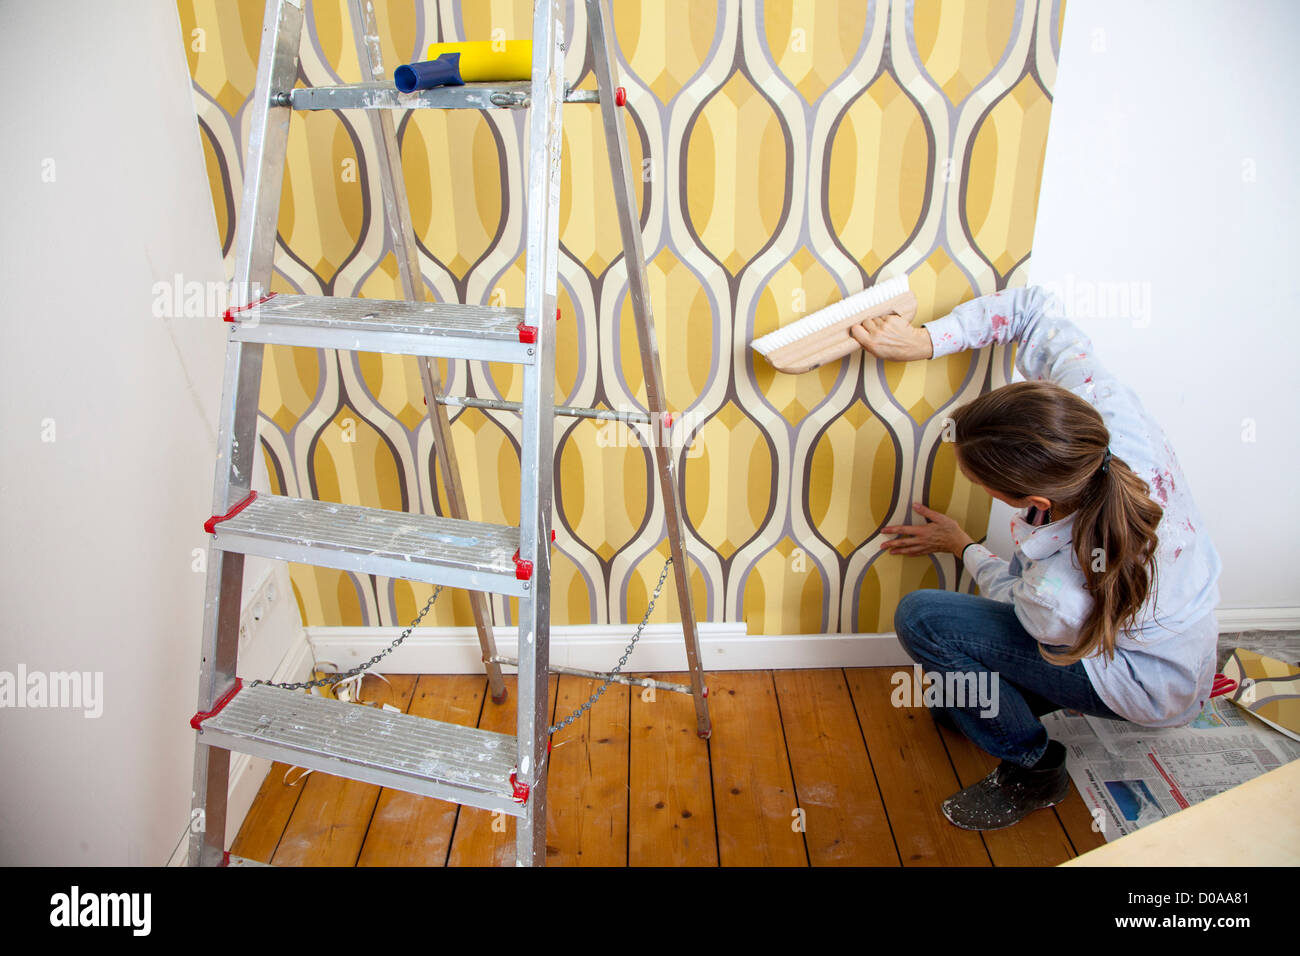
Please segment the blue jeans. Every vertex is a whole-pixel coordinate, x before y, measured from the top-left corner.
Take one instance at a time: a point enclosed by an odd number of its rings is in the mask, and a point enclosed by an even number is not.
[[[1024,629],[1010,603],[944,590],[922,590],[906,594],[895,612],[895,631],[907,652],[925,672],[927,685],[943,675],[954,675],[936,688],[945,687],[952,691],[942,702],[956,724],[971,741],[993,756],[1028,768],[1044,755],[1050,738],[1039,716],[1064,708],[1106,718],[1122,720],[1096,693],[1081,661],[1065,667],[1047,662],[1039,652],[1040,643]],[[988,706],[994,695],[986,692],[982,703],[971,690],[988,686],[996,680],[996,706]]]

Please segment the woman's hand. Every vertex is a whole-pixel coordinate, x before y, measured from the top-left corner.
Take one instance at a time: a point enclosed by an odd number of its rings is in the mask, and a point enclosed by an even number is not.
[[[898,534],[902,537],[883,542],[882,547],[890,553],[908,555],[922,555],[937,552],[950,552],[960,557],[964,548],[974,540],[962,530],[955,520],[918,503],[913,505],[914,510],[927,519],[927,523],[920,525],[887,526],[881,529],[882,533]]]
[[[875,317],[850,327],[850,335],[870,353],[881,359],[899,361],[908,361],[931,358],[933,354],[933,345],[929,332],[923,327],[915,327],[895,312],[884,316]]]

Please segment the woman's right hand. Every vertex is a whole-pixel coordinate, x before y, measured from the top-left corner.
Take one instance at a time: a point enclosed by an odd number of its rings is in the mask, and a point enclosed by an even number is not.
[[[850,334],[867,351],[878,358],[895,361],[908,361],[931,358],[933,354],[933,344],[928,331],[923,326],[915,327],[895,312],[886,315],[868,319],[850,328]]]

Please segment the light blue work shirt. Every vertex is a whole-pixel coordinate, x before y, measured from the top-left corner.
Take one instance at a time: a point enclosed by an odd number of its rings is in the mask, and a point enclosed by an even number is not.
[[[1217,583],[1222,566],[1170,442],[1131,389],[1117,380],[1096,360],[1090,339],[1066,317],[1058,299],[1039,287],[1006,290],[965,303],[943,318],[927,323],[936,357],[998,344],[1018,343],[1016,366],[1027,380],[1047,380],[1083,398],[1096,408],[1110,431],[1110,450],[1149,485],[1151,497],[1165,510],[1158,528],[1156,599],[1148,598],[1136,621],[1117,635],[1115,659],[1104,660],[1100,650],[1082,660],[1094,688],[1111,709],[1132,722],[1151,727],[1183,726],[1196,717],[1209,697],[1216,668],[1218,626],[1213,612],[1220,599]],[[1016,552],[1010,563],[979,544],[967,548],[963,562],[986,598],[1013,603],[1019,620],[1030,634],[1045,645],[1073,645],[1093,604],[1071,544],[1074,515],[1034,527],[1019,513],[1010,523]]]

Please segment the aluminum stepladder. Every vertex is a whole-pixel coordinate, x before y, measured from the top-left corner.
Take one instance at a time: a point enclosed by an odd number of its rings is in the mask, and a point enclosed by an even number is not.
[[[611,412],[554,407],[554,359],[562,107],[565,102],[599,102],[609,154],[647,395],[648,413],[618,416],[647,423],[668,421],[626,137],[621,114],[625,93],[616,87],[610,0],[585,0],[597,91],[570,90],[563,81],[562,0],[534,0],[532,80],[475,84],[399,94],[385,79],[372,1],[351,0],[351,15],[362,72],[373,79],[359,84],[295,89],[304,0],[268,0],[251,117],[233,287],[247,305],[230,309],[212,516],[199,694],[189,865],[219,865],[230,860],[224,846],[230,753],[234,751],[515,816],[517,865],[544,865],[546,854],[546,775],[548,767],[549,673],[601,674],[549,666],[550,530],[554,465],[553,414],[608,418]],[[246,554],[465,589],[470,596],[493,701],[506,699],[500,663],[518,663],[518,731],[514,737],[242,681],[236,675],[243,568]],[[251,490],[263,348],[268,344],[417,355],[451,518],[256,494]],[[525,302],[522,309],[426,303],[391,110],[412,108],[530,108]],[[404,301],[269,294],[289,122],[294,109],[364,109],[378,146],[384,207],[401,274]],[[442,395],[436,357],[517,363],[523,367],[523,402],[482,404],[517,408],[522,417],[520,528],[468,521],[445,406],[475,403]],[[680,496],[669,442],[652,441],[691,678],[690,686],[657,685],[693,695],[699,737],[711,734],[686,558]],[[518,597],[519,659],[497,656],[484,591]]]

